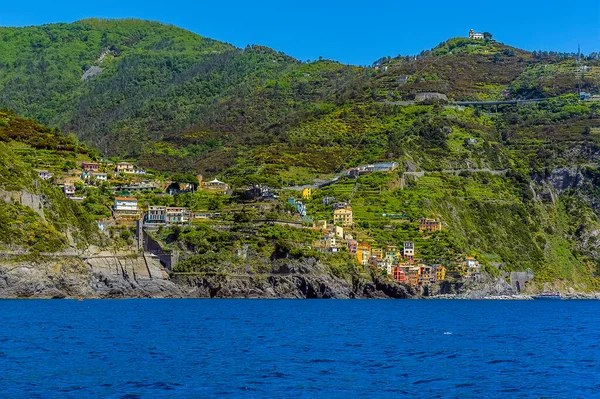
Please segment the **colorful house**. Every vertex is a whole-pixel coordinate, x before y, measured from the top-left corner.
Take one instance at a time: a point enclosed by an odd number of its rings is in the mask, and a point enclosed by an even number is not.
[[[353,224],[352,210],[350,207],[346,207],[346,208],[334,210],[334,224],[340,224],[341,226],[348,227],[352,226]]]
[[[90,172],[96,172],[99,170],[99,166],[97,163],[89,162],[83,162],[82,165],[83,170]]]
[[[358,244],[356,252],[356,256],[358,261],[361,265],[367,265],[371,256],[371,248],[369,244],[364,242]]]
[[[129,173],[133,174],[135,170],[134,169],[134,165],[131,164],[126,162],[121,162],[116,165],[115,170],[118,173],[122,172],[125,173],[129,174]]]
[[[432,267],[428,265],[419,265],[419,270],[418,285],[425,286],[429,286],[432,282]]]
[[[394,280],[401,282],[406,282],[406,274],[403,268],[401,267],[393,267],[392,270],[392,276]]]
[[[308,200],[310,200],[312,197],[312,189],[308,187],[306,188],[304,188],[301,193],[303,199]]]
[[[414,259],[415,252],[414,247],[414,242],[410,241],[403,243],[403,252],[402,254],[405,259]]]
[[[350,254],[356,254],[357,252],[358,243],[357,240],[352,239],[348,239],[347,241],[347,245],[348,251]]]
[[[442,265],[436,265],[435,268],[435,280],[439,282],[440,281],[444,281],[445,279],[446,271],[446,267]]]
[[[419,218],[419,229],[421,232],[426,231],[430,232],[439,231],[442,229],[441,222],[434,219],[425,218],[421,218],[420,220]]]
[[[372,248],[371,253],[371,257],[380,260],[384,258],[384,252],[382,248]]]
[[[405,268],[406,278],[406,279],[410,285],[417,286],[419,283],[420,268],[416,266],[411,266],[407,268]]]

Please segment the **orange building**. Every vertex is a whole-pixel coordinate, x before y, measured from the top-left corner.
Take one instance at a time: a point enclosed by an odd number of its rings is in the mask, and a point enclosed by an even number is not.
[[[439,231],[442,229],[441,222],[434,219],[425,218],[421,218],[420,220],[419,218],[419,230],[422,231]]]

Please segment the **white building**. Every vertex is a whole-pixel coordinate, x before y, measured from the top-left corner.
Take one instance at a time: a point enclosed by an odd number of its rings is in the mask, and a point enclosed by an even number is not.
[[[404,258],[413,259],[414,257],[414,242],[409,242],[411,241],[407,242],[404,242],[403,249],[403,256]]]
[[[138,212],[138,202],[136,198],[132,197],[115,197],[114,204],[114,213],[123,216],[137,216]]]
[[[105,173],[92,173],[92,177],[96,180],[101,181],[107,181],[107,174]]]
[[[469,34],[469,38],[472,39],[484,39],[484,37],[483,33],[478,32],[474,32],[474,30],[472,29],[470,29]]]
[[[46,180],[51,179],[54,175],[54,173],[49,172],[46,170],[38,170],[37,173],[39,178]]]

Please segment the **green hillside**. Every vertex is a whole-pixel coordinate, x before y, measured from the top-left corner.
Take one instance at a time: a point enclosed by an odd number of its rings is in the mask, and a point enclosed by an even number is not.
[[[600,156],[600,102],[579,99],[579,91],[597,94],[600,90],[600,62],[597,57],[547,52],[527,52],[493,40],[450,39],[416,56],[383,57],[368,68],[343,65],[328,59],[305,63],[260,45],[239,49],[169,25],[137,20],[85,20],[73,23],[23,28],[0,28],[0,105],[51,127],[24,139],[0,118],[0,138],[22,143],[8,151],[35,167],[68,168],[67,161],[87,156],[125,157],[165,179],[177,172],[217,176],[235,188],[259,182],[280,190],[281,196],[297,196],[299,185],[314,185],[314,196],[307,201],[309,218],[332,220],[332,209],[320,201],[328,195],[351,203],[355,215],[354,236],[378,246],[395,245],[410,239],[416,243],[420,256],[429,261],[457,261],[467,254],[476,255],[492,272],[533,269],[539,281],[569,280],[586,289],[598,284],[598,231],[600,202],[597,167]],[[252,221],[245,202],[236,197],[218,198],[196,192],[168,198],[151,192],[139,195],[146,205],[165,204],[224,211],[224,222]],[[349,168],[379,161],[398,162],[400,168],[389,174],[374,173],[354,180],[341,177],[336,183],[317,188],[316,182],[330,181]],[[416,219],[433,216],[443,221],[444,231],[430,235],[419,232]],[[87,202],[86,209],[100,216],[111,195],[104,193]],[[458,106],[457,101],[507,101],[535,99],[537,102]],[[180,245],[196,248],[191,241],[202,230],[184,231]],[[272,210],[278,218],[290,217],[288,208],[281,203]],[[391,222],[384,214],[404,214],[410,223]],[[75,138],[99,151],[88,155]],[[301,235],[301,248],[308,246],[313,234]],[[238,233],[218,240],[244,240]],[[263,255],[275,248],[272,236]],[[69,151],[69,157],[56,157],[57,151]],[[260,248],[261,240],[245,243]],[[281,235],[293,242],[289,232]],[[201,258],[206,253],[194,249]]]
[[[34,169],[37,163],[59,169],[83,156],[85,158],[89,155],[87,150],[73,139],[31,121],[17,117],[13,114],[0,111],[0,208],[0,249],[46,252],[53,252],[70,248],[83,248],[100,241],[95,223],[83,206],[65,197],[62,190],[48,182],[39,179]]]

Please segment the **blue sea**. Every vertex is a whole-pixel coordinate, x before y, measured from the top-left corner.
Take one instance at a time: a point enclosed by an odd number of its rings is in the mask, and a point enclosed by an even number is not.
[[[0,300],[0,398],[203,398],[208,397],[305,398],[600,398],[600,301],[327,300],[237,300],[133,299],[129,300]]]

